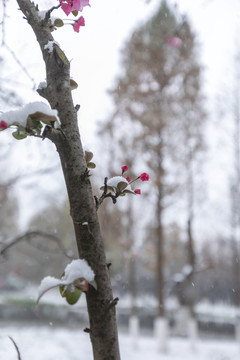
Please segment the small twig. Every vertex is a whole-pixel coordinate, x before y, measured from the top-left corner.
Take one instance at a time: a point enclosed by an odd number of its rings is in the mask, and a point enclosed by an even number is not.
[[[6,10],[6,0],[3,0],[3,1],[2,5],[3,9],[2,21],[0,25],[2,26],[2,40],[1,45],[2,47],[5,43],[5,26]]]
[[[45,19],[43,20],[47,21],[50,17],[51,12],[57,9],[62,5],[60,4],[56,6],[54,6],[47,11],[45,17]]]
[[[0,183],[0,190],[3,189],[8,188],[12,186],[19,181],[23,180],[21,179],[42,175],[47,174],[59,169],[59,165],[56,165],[56,166],[38,170],[30,173],[29,172],[21,175],[19,175],[9,180],[5,183]]]
[[[12,342],[13,343],[18,355],[18,360],[21,360],[22,359],[21,356],[19,349],[16,343],[12,337],[10,336],[8,336],[9,338]]]
[[[10,54],[11,54],[15,61],[19,66],[22,70],[32,82],[33,84],[33,89],[37,88],[36,87],[36,83],[35,81],[29,73],[28,71],[18,58],[14,51],[9,47],[8,46],[5,41],[4,44],[3,44]]]
[[[99,198],[96,196],[94,196],[96,206],[96,210],[98,210],[98,209],[105,199],[110,197],[112,200],[114,205],[117,201],[117,197],[120,195],[118,194],[113,195],[111,192],[107,193],[107,182],[108,178],[106,177],[105,176],[104,182],[104,189],[102,194],[100,198]]]

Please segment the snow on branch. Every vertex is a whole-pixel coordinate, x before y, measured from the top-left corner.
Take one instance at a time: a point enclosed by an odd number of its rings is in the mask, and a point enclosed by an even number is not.
[[[74,260],[66,266],[64,273],[60,279],[50,276],[45,277],[41,282],[39,289],[39,293],[37,301],[37,305],[44,294],[52,288],[59,287],[60,292],[61,296],[66,298],[67,302],[72,305],[76,303],[81,295],[82,292],[87,292],[89,287],[89,283],[95,287],[96,285],[94,281],[95,274],[85,259],[77,259],[79,260]]]

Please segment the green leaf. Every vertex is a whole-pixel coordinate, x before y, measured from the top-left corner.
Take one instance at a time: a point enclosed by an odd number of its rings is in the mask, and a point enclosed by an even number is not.
[[[72,284],[68,285],[60,285],[59,288],[60,293],[63,298],[66,298],[66,301],[71,305],[75,304],[79,299],[82,293],[82,290],[78,288],[77,288]]]
[[[78,15],[78,11],[77,10],[73,10],[75,11],[72,11],[72,14],[76,17]]]
[[[17,131],[16,131],[12,133],[12,135],[15,139],[20,140],[21,140],[27,137],[27,133],[25,132],[26,133],[21,133]]]
[[[70,84],[71,90],[73,90],[77,88],[78,86],[77,82],[75,80],[71,79],[70,80]]]
[[[126,195],[126,193],[120,193],[119,196],[123,196],[122,197]]]
[[[117,186],[117,187],[120,192],[124,190],[124,189],[129,185],[125,182],[122,181],[118,183]]]
[[[60,19],[59,18],[54,21],[54,25],[57,27],[61,27],[64,26],[64,22]]]
[[[72,285],[70,285],[69,288],[69,290],[67,290],[66,295],[66,300],[68,303],[68,304],[72,305],[76,303],[79,299],[82,293],[82,291],[81,290],[77,288]]]
[[[87,165],[88,168],[92,169],[96,168],[96,167],[95,163],[91,162],[88,162]]]
[[[31,128],[41,128],[42,126],[41,122],[42,122],[47,125],[51,126],[51,123],[57,121],[57,118],[54,116],[48,115],[41,112],[36,112],[34,113],[29,115],[27,119],[27,125]]]
[[[127,193],[136,195],[134,191],[128,190],[124,190],[123,193],[126,194]]]
[[[113,187],[109,186],[107,186],[107,190],[111,192],[115,192]],[[104,186],[103,186],[99,188],[101,189],[99,190],[104,190]]]

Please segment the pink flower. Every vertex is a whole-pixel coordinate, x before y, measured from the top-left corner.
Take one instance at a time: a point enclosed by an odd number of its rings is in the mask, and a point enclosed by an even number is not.
[[[122,171],[122,174],[128,170],[128,166],[125,165],[121,167]]]
[[[76,20],[73,26],[73,28],[75,32],[79,32],[80,26],[85,26],[85,21],[83,17],[82,16],[77,20]]]
[[[67,3],[62,2],[64,1],[60,1],[61,7],[63,11],[64,11],[67,16],[73,11],[72,8],[71,4]]]
[[[181,47],[182,43],[182,41],[179,37],[175,37],[173,36],[169,38],[168,41],[168,45],[172,47],[177,47],[177,48]]]
[[[140,189],[136,189],[134,190],[135,194],[139,194],[140,195],[141,194],[141,190]]]
[[[89,1],[90,0],[60,0],[61,7],[64,12],[65,12],[67,16],[73,11],[82,11],[85,6],[90,6]]]
[[[2,120],[1,122],[0,120],[0,129],[5,130],[8,126],[6,122]]]
[[[131,180],[130,177],[126,177],[126,179],[130,184]]]
[[[138,177],[143,181],[148,181],[149,179],[149,175],[147,173],[143,173]]]
[[[79,2],[79,11],[82,11],[83,9],[83,7],[88,6],[90,6],[89,1],[90,0],[76,0],[76,2]]]

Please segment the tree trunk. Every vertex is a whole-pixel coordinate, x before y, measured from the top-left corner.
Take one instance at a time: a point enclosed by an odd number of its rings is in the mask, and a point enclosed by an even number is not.
[[[57,109],[61,124],[61,128],[57,129],[50,127],[45,128],[44,136],[49,139],[55,144],[60,157],[63,172],[66,184],[70,205],[70,210],[74,226],[79,254],[80,258],[86,259],[96,275],[97,291],[91,285],[86,297],[90,323],[89,331],[95,360],[116,360],[120,359],[115,309],[117,301],[113,299],[111,286],[108,272],[100,229],[84,154],[80,138],[77,122],[77,114],[72,99],[70,85],[70,63],[58,45],[53,45],[53,51],[49,53],[45,46],[50,41],[54,41],[46,20],[41,20],[38,16],[38,12],[34,4],[27,0],[17,0],[19,6],[33,30],[41,48],[46,67],[47,88],[39,90],[39,94],[47,99],[53,109]]]
[[[191,267],[191,271],[188,276],[188,285],[190,289],[189,294],[189,309],[191,318],[195,318],[194,308],[196,299],[196,293],[194,285],[195,268],[196,258],[194,245],[194,241],[193,237],[192,232],[194,217],[194,189],[193,166],[193,155],[190,146],[187,150],[187,159],[186,163],[187,167],[187,185],[186,183],[187,191],[187,209],[188,213],[187,226],[187,251],[188,263]]]
[[[157,173],[159,176],[157,185],[158,193],[156,209],[157,223],[157,234],[156,245],[157,267],[157,281],[158,303],[158,310],[157,317],[164,317],[165,313],[164,308],[164,254],[164,244],[163,225],[162,221],[163,209],[163,202],[164,192],[162,182],[163,177],[164,173],[162,155],[162,148],[160,144],[158,163],[158,168]]]

